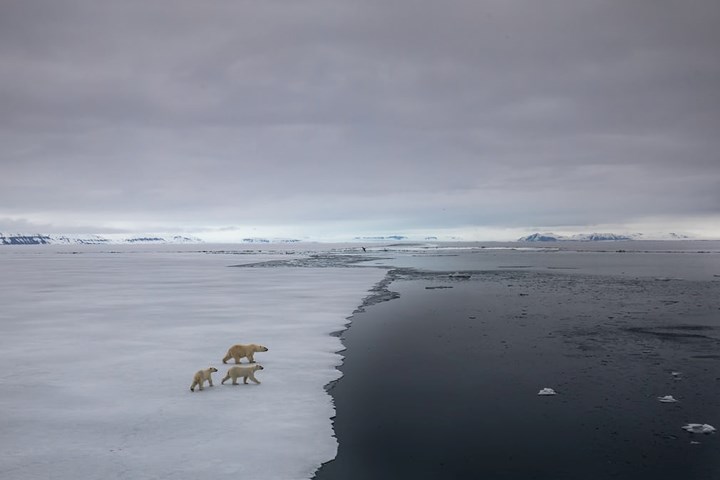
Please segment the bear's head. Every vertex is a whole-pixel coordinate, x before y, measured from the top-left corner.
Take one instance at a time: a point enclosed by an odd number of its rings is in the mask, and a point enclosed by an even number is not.
[[[264,368],[263,366],[259,364],[255,364],[254,367],[255,370],[263,370]]]
[[[256,345],[256,348],[258,352],[264,352],[268,351],[268,348],[262,345]]]
[[[215,367],[211,367],[208,369],[212,374],[212,372],[216,372],[218,371]]]

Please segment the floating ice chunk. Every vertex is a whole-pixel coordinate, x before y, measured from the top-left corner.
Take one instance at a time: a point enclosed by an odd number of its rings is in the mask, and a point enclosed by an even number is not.
[[[681,427],[685,430],[691,433],[699,433],[708,434],[716,432],[716,428],[708,424],[703,424],[691,423]]]
[[[665,395],[667,396],[658,397],[658,400],[663,403],[674,403],[678,401],[679,400],[675,399],[672,395]]]
[[[672,375],[674,380],[681,380],[682,378],[682,372],[674,371],[672,371],[671,374]]]
[[[546,387],[544,388],[542,388],[538,393],[538,395],[544,396],[551,395],[556,395],[555,389]]]
[[[466,279],[467,279],[471,278],[471,274],[467,273],[465,273],[456,272],[448,275],[449,278]]]

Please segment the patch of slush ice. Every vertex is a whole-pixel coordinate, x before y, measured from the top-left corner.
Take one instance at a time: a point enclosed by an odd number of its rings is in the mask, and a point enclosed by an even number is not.
[[[112,254],[61,255],[52,250],[9,250],[0,251],[0,363],[4,367],[0,373],[0,478],[150,479],[165,478],[181,479],[215,478],[309,479],[321,464],[334,458],[338,449],[331,422],[335,412],[332,400],[323,387],[339,377],[341,340],[329,334],[345,327],[348,317],[385,273],[383,269],[338,267],[226,268],[234,260],[224,255],[207,255],[200,252],[116,252]],[[270,347],[258,360],[264,365],[262,385],[220,386],[227,367],[220,362],[228,347],[236,343],[259,343]],[[189,389],[195,371],[216,366],[215,386],[191,393]],[[276,261],[281,256],[259,255],[256,260]]]
[[[552,388],[545,387],[547,388],[542,388],[538,393],[538,395],[545,396],[551,395],[555,395],[557,394],[555,390]]]
[[[674,403],[678,401],[679,400],[675,399],[672,395],[665,395],[667,396],[658,397],[658,401],[659,401],[662,403]]]
[[[691,423],[681,427],[685,430],[691,433],[697,433],[708,434],[713,433],[717,430],[714,427],[708,424],[703,424]]]

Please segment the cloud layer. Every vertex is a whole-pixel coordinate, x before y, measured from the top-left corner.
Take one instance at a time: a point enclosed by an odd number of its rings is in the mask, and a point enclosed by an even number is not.
[[[0,230],[25,225],[50,226],[57,231],[180,230],[286,231],[310,236],[405,231],[469,231],[480,229],[580,228],[607,225],[690,230],[720,236],[720,145],[716,131],[720,121],[719,4],[715,2],[491,1],[415,2],[347,1],[268,2],[190,1],[5,1],[0,8],[0,167]]]

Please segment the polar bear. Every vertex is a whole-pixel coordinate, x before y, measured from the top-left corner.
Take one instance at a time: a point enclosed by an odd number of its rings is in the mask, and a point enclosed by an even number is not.
[[[203,389],[203,384],[206,380],[209,384],[209,386],[213,386],[211,374],[218,371],[215,367],[209,367],[208,369],[200,370],[194,374],[193,381],[190,388],[191,392],[194,392],[194,388],[199,385],[199,390],[202,391]]]
[[[223,385],[225,381],[232,378],[232,385],[238,385],[237,380],[239,377],[243,377],[245,385],[247,382],[248,378],[257,384],[260,384],[261,382],[257,380],[254,374],[257,371],[265,369],[259,364],[256,364],[248,366],[234,366],[229,369],[226,375],[221,382]]]
[[[255,363],[254,358],[254,353],[259,352],[264,352],[268,351],[268,348],[264,346],[255,344],[249,344],[245,345],[241,344],[237,344],[230,347],[222,361],[225,365],[230,358],[234,358],[236,364],[240,364],[240,359],[244,357],[248,358],[249,363]]]

